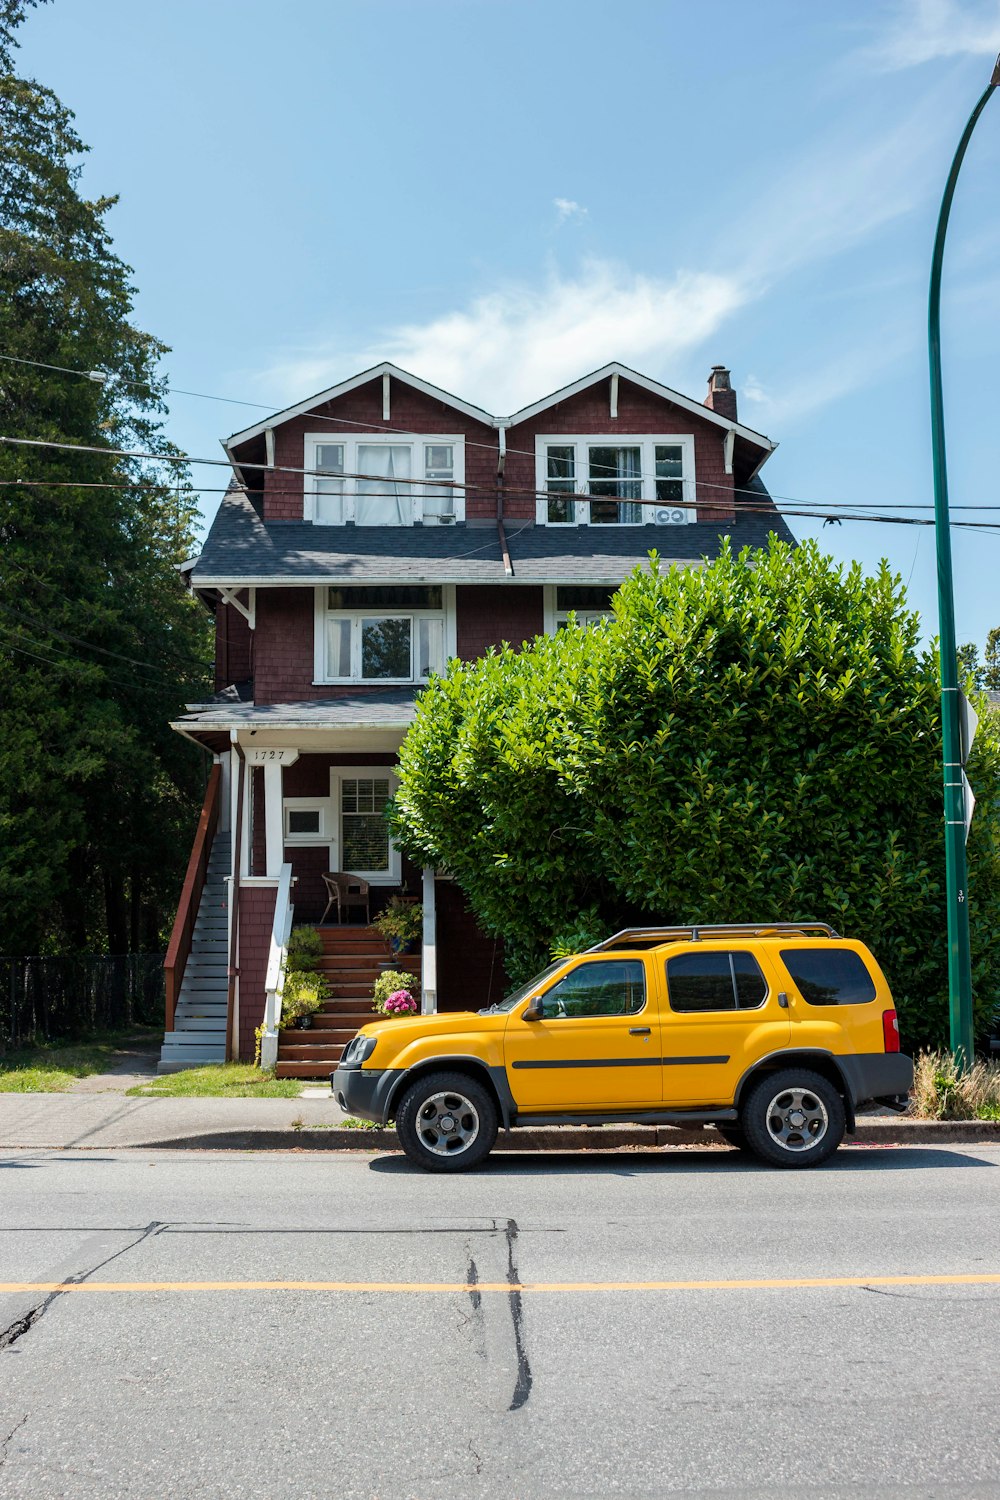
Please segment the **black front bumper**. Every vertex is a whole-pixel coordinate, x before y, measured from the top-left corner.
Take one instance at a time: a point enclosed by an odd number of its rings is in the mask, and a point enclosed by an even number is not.
[[[386,1106],[393,1083],[398,1080],[399,1074],[391,1070],[356,1068],[347,1067],[334,1070],[330,1075],[332,1092],[340,1107],[348,1114],[383,1124],[386,1117]]]

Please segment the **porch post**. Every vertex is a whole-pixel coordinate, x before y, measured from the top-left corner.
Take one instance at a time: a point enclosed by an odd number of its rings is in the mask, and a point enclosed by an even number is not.
[[[421,1010],[425,1015],[437,1012],[437,970],[435,872],[433,867],[425,866],[422,873],[422,903],[423,913]]]
[[[283,858],[283,799],[282,762],[269,760],[264,763],[266,875],[275,879],[280,875]]]

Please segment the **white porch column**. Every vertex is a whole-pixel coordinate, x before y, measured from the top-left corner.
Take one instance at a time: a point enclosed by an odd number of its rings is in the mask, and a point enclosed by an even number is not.
[[[426,865],[422,873],[423,934],[422,939],[422,983],[421,1010],[425,1015],[437,1012],[437,971],[435,873],[434,868]]]
[[[264,765],[265,831],[266,855],[266,876],[276,878],[280,875],[283,858],[283,786],[281,761],[267,760]]]

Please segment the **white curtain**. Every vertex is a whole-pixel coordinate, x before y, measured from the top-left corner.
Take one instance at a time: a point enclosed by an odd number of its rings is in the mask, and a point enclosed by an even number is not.
[[[375,477],[357,480],[355,517],[357,525],[394,525],[409,524],[412,519],[412,499],[413,485],[408,483],[396,484],[397,479],[408,480],[411,476],[411,448],[407,445],[383,444],[359,444],[357,450],[358,473]]]
[[[618,478],[625,482],[620,485],[619,494],[625,497],[637,499],[641,498],[641,450],[637,448],[620,448],[618,452]],[[636,504],[622,503],[619,508],[619,521],[623,524],[636,524],[642,519],[642,507]]]

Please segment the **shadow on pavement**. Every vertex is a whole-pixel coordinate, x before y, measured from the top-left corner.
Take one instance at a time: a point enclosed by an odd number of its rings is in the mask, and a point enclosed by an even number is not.
[[[560,1174],[638,1176],[651,1174],[684,1175],[752,1174],[769,1176],[783,1169],[745,1158],[741,1153],[716,1148],[675,1153],[666,1150],[630,1153],[589,1151],[584,1155],[573,1153],[502,1152],[492,1155],[478,1171],[491,1177]],[[813,1172],[856,1172],[918,1170],[933,1168],[1000,1167],[1000,1161],[991,1161],[944,1148],[882,1146],[845,1148],[826,1163],[806,1170]],[[402,1154],[375,1157],[368,1165],[373,1172],[408,1175],[426,1175]]]

